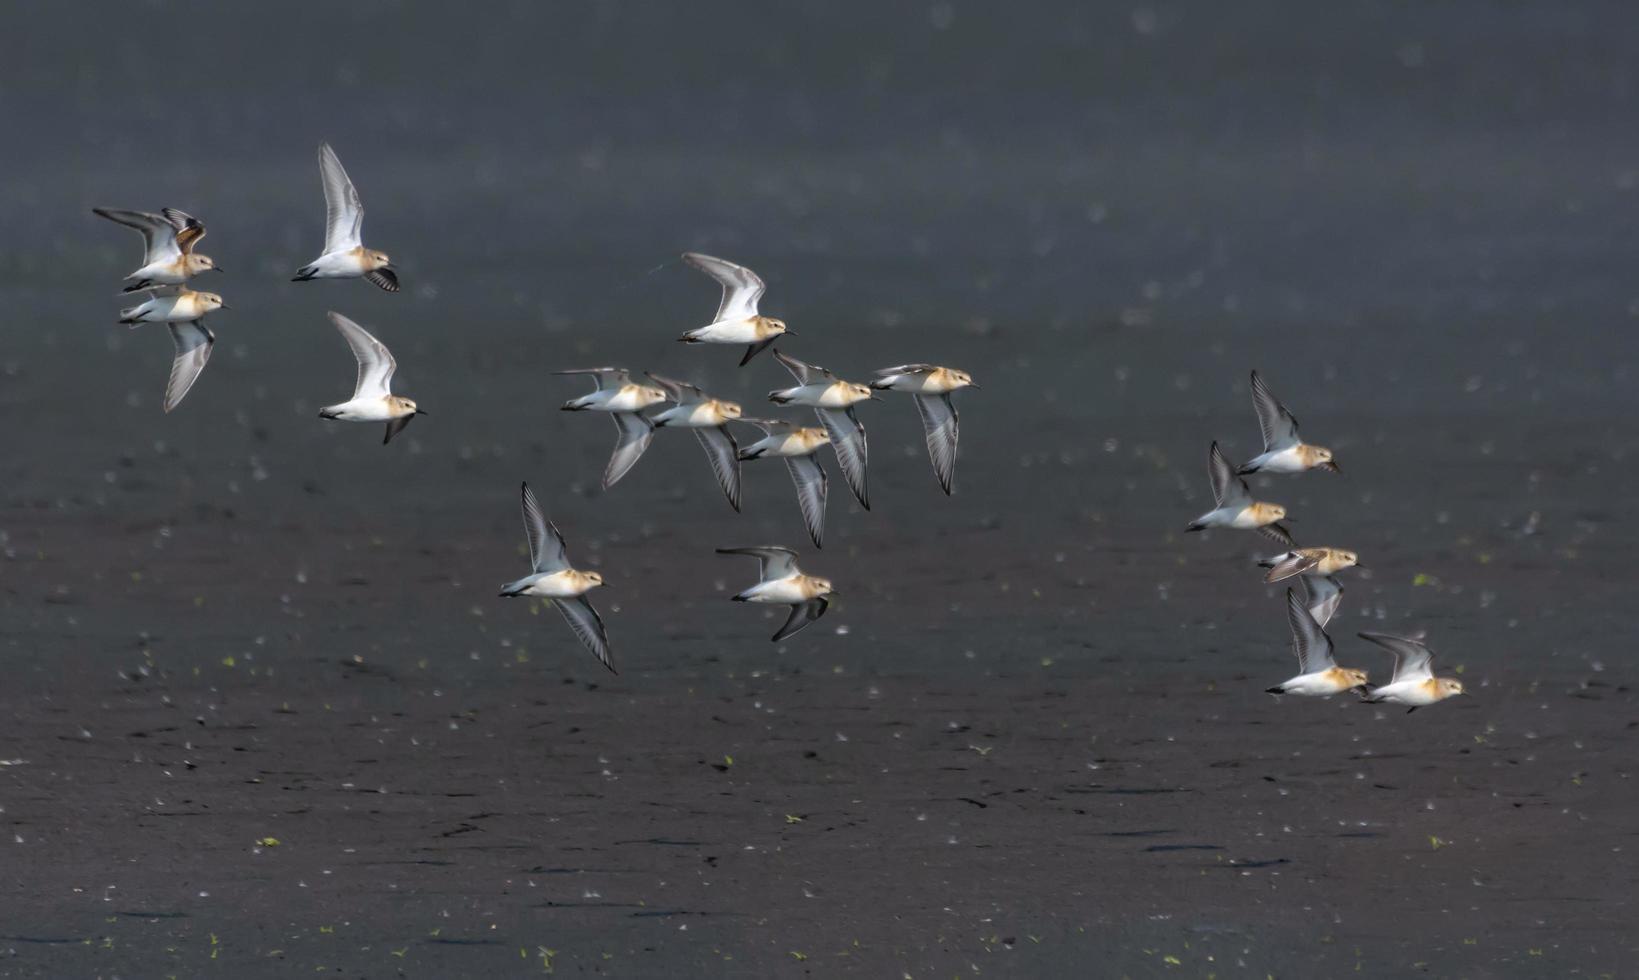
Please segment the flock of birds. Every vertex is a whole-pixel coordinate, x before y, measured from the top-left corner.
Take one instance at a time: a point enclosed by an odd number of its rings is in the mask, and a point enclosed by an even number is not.
[[[1287,550],[1258,563],[1267,570],[1265,583],[1275,583],[1299,576],[1305,595],[1290,587],[1286,593],[1287,614],[1300,673],[1267,690],[1274,695],[1328,696],[1354,690],[1364,702],[1405,705],[1409,712],[1465,692],[1459,679],[1434,676],[1431,651],[1417,638],[1362,631],[1358,636],[1390,652],[1395,662],[1389,684],[1371,686],[1366,670],[1338,666],[1332,640],[1324,629],[1340,605],[1343,589],[1334,576],[1349,567],[1362,567],[1355,552],[1331,547],[1298,547],[1281,521],[1288,517],[1284,506],[1255,500],[1243,477],[1256,473],[1291,474],[1318,468],[1341,473],[1330,449],[1302,441],[1296,419],[1271,392],[1257,371],[1251,373],[1251,388],[1265,451],[1238,467],[1232,464],[1215,441],[1209,448],[1209,472],[1214,494],[1214,509],[1187,525],[1186,532],[1222,527],[1257,530],[1281,543]]]
[[[784,459],[794,482],[803,522],[816,548],[822,547],[828,478],[815,454],[830,444],[852,494],[869,511],[866,431],[854,408],[885,390],[913,395],[923,422],[927,447],[936,478],[946,495],[952,493],[959,429],[951,393],[975,385],[968,372],[930,364],[908,364],[880,370],[869,383],[855,383],[775,349],[773,355],[797,383],[767,395],[776,406],[813,408],[821,426],[805,426],[794,420],[745,417],[739,404],[711,397],[694,384],[645,373],[652,384],[634,380],[627,368],[603,367],[558,372],[592,377],[596,390],[565,402],[563,410],[604,412],[613,418],[619,436],[601,481],[607,490],[636,465],[659,428],[692,429],[706,452],[718,485],[736,512],[741,504],[740,463],[749,459]],[[220,295],[188,288],[196,274],[222,271],[211,258],[195,250],[207,231],[200,220],[172,207],[153,213],[95,207],[93,213],[141,232],[145,245],[142,265],[126,277],[125,293],[147,292],[146,301],[121,311],[121,324],[166,323],[176,349],[162,407],[169,413],[179,405],[207,364],[216,338],[203,318],[228,306]],[[564,538],[524,483],[522,508],[532,573],[502,588],[500,595],[539,597],[556,606],[580,641],[611,671],[615,670],[605,626],[587,594],[604,583],[601,573],[577,570],[569,562]],[[363,208],[357,191],[331,146],[321,143],[318,155],[326,206],[326,237],[321,255],[297,271],[292,281],[362,278],[389,292],[400,291],[399,279],[388,255],[362,244]],[[721,302],[711,322],[680,336],[682,343],[744,345],[741,368],[781,338],[795,336],[781,320],[759,314],[765,283],[750,268],[692,251],[681,258],[722,285]],[[423,411],[413,400],[390,392],[396,362],[387,346],[353,320],[332,311],[328,316],[357,359],[357,378],[351,398],[319,411],[320,419],[385,424],[384,445]],[[780,642],[823,616],[836,592],[830,580],[801,572],[794,549],[768,545],[718,549],[720,553],[756,557],[760,581],[732,597],[736,601],[790,605],[789,617],[771,639]],[[757,426],[763,437],[741,449],[728,428],[736,422]],[[648,410],[667,401],[672,406],[650,416]]]

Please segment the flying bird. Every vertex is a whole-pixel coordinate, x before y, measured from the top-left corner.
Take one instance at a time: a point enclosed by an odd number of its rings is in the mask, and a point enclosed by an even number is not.
[[[208,314],[220,309],[229,309],[219,294],[195,291],[181,287],[174,291],[162,294],[151,291],[148,299],[136,306],[121,310],[119,323],[135,327],[144,323],[163,322],[167,323],[196,322],[201,320]]]
[[[323,419],[357,422],[386,422],[383,444],[387,443],[416,416],[425,414],[413,400],[390,393],[391,380],[396,368],[396,361],[386,346],[355,322],[338,313],[330,312],[328,316],[347,342],[357,361],[357,374],[354,392],[350,400],[320,409],[319,417]]]
[[[1292,635],[1293,649],[1299,662],[1299,674],[1267,690],[1272,694],[1290,694],[1312,696],[1329,696],[1366,685],[1369,677],[1365,671],[1339,667],[1334,657],[1333,643],[1322,627],[1310,613],[1294,588],[1286,592],[1288,620]]]
[[[739,451],[739,459],[784,458],[794,483],[804,524],[817,548],[822,546],[827,494],[827,477],[815,454],[830,441],[828,433],[822,427],[802,427],[788,421],[747,418],[739,420],[757,426],[765,433],[764,438]]]
[[[215,340],[213,332],[204,324],[203,317],[208,313],[229,308],[218,294],[192,291],[181,286],[175,293],[164,295],[150,293],[149,299],[138,305],[121,311],[121,323],[135,327],[144,323],[163,322],[169,327],[175,349],[175,353],[162,409],[168,413],[178,406],[196,381],[209,359]]]
[[[1329,547],[1308,547],[1293,549],[1260,561],[1259,566],[1268,569],[1264,582],[1272,584],[1297,575],[1316,577],[1328,577],[1350,567],[1362,567],[1355,552]]]
[[[667,400],[666,392],[657,387],[632,382],[629,371],[621,368],[603,367],[558,371],[559,375],[591,375],[597,387],[592,393],[565,402],[561,408],[566,411],[599,411],[611,413],[618,430],[617,442],[606,469],[602,483],[603,489],[608,490],[631,469],[647,449],[653,437],[654,423],[641,412],[649,406]]]
[[[1235,469],[1222,452],[1215,440],[1209,449],[1209,474],[1213,486],[1215,509],[1201,516],[1185,528],[1190,532],[1212,527],[1224,527],[1240,529],[1256,529],[1291,549],[1294,543],[1288,531],[1277,522],[1286,517],[1286,510],[1282,505],[1254,501],[1245,482],[1236,475]]]
[[[723,287],[720,305],[711,324],[686,332],[680,339],[684,343],[746,344],[747,350],[739,363],[743,366],[782,335],[793,336],[782,320],[759,315],[758,304],[766,288],[762,279],[750,269],[726,260],[694,252],[683,253],[683,261],[713,278]]]
[[[874,397],[870,387],[840,379],[827,369],[806,363],[776,350],[774,356],[798,380],[798,386],[769,392],[769,399],[779,405],[799,405],[813,407],[828,433],[846,482],[864,509],[869,510],[867,479],[867,457],[868,451],[866,431],[855,415],[852,405]]]
[[[142,264],[137,270],[125,277],[124,292],[134,292],[162,286],[180,285],[196,274],[207,271],[222,271],[210,257],[193,251],[206,232],[204,224],[189,214],[173,208],[164,208],[160,215],[145,212],[97,207],[92,209],[94,213],[109,220],[138,230],[143,236],[145,248]]]
[[[699,387],[646,372],[647,376],[662,388],[675,406],[659,413],[652,420],[656,428],[687,428],[692,430],[705,451],[721,489],[734,509],[740,510],[741,484],[737,446],[727,428],[727,422],[741,418],[742,408],[739,404],[710,397]]]
[[[599,615],[586,596],[588,591],[605,583],[600,572],[580,572],[570,566],[563,537],[555,525],[547,521],[526,481],[521,490],[523,519],[530,551],[532,574],[501,587],[501,597],[530,596],[544,598],[556,606],[580,641],[613,673],[619,673],[613,665],[605,628]]]
[[[1297,421],[1285,407],[1268,389],[1257,370],[1250,372],[1254,406],[1257,413],[1264,444],[1264,452],[1248,461],[1237,471],[1241,476],[1257,472],[1294,473],[1318,467],[1336,473],[1341,472],[1330,449],[1304,443],[1300,438]]]
[[[1362,631],[1359,636],[1389,651],[1395,659],[1394,671],[1389,683],[1371,689],[1362,695],[1362,700],[1371,703],[1383,702],[1408,706],[1408,714],[1417,709],[1465,693],[1462,682],[1454,678],[1437,678],[1432,671],[1432,652],[1418,640],[1389,634]]]
[[[936,477],[945,493],[951,495],[959,432],[959,415],[951,400],[951,392],[964,387],[979,388],[967,372],[928,364],[911,364],[879,370],[877,378],[869,384],[872,389],[913,393],[925,430],[926,444]]]
[[[836,594],[829,580],[804,574],[796,565],[796,553],[790,549],[775,546],[717,549],[719,554],[746,555],[757,557],[759,564],[759,583],[732,597],[734,601],[791,605],[791,612],[783,626],[771,637],[776,643],[798,632],[822,616],[829,606],[828,597]]]
[[[333,278],[363,278],[389,292],[400,291],[399,281],[387,253],[366,248],[362,243],[361,232],[364,210],[357,191],[329,143],[321,143],[317,151],[326,203],[326,234],[323,253],[311,263],[299,269],[293,281]]]

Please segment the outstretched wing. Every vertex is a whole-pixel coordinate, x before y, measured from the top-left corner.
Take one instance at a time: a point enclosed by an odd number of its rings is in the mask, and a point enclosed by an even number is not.
[[[559,375],[591,375],[596,383],[596,390],[603,390],[607,388],[618,388],[628,383],[630,378],[628,369],[612,367],[596,367],[598,368],[569,369],[553,372]]]
[[[582,595],[571,598],[554,599],[554,603],[570,627],[581,641],[598,659],[601,663],[613,673],[618,673],[612,662],[611,653],[604,625],[599,615],[586,596]]]
[[[921,363],[915,363],[886,368],[875,371],[876,376],[885,377],[896,375],[921,375],[930,373],[937,369],[937,365]]]
[[[713,322],[746,319],[757,315],[759,301],[766,288],[762,279],[750,269],[729,261],[700,253],[688,252],[681,257],[688,264],[710,276],[722,286],[722,295],[719,308]]]
[[[823,422],[846,481],[863,508],[869,510],[867,479],[867,463],[868,447],[865,427],[860,423],[851,408],[843,409],[816,409],[816,413]]]
[[[353,398],[382,397],[389,394],[391,379],[396,369],[396,362],[387,347],[355,322],[334,311],[328,313],[329,318],[346,340],[357,361],[358,367]]]
[[[338,158],[328,143],[321,143],[317,151],[326,203],[326,235],[324,249],[325,254],[349,250],[360,246],[363,209],[358,193]]]
[[[773,356],[786,368],[801,385],[806,385],[824,380],[833,382],[838,380],[834,374],[821,366],[809,364],[776,349]]]
[[[195,246],[206,235],[206,229],[203,223],[187,213],[175,208],[164,207],[161,214],[174,230],[177,246],[183,254],[191,254]]]
[[[1420,642],[1409,638],[1384,633],[1362,632],[1358,636],[1388,650],[1394,656],[1395,666],[1391,683],[1407,680],[1421,680],[1433,677],[1431,664],[1432,652]]]
[[[1334,576],[1307,576],[1300,580],[1304,583],[1308,597],[1308,610],[1318,624],[1324,628],[1335,614],[1341,600],[1343,589]]]
[[[1287,593],[1287,613],[1292,636],[1293,648],[1300,665],[1300,673],[1306,674],[1324,671],[1336,666],[1332,641],[1308,610],[1295,589],[1288,588]]]
[[[647,449],[653,437],[654,425],[645,415],[633,412],[611,412],[618,431],[617,442],[606,469],[602,486],[606,491],[622,478],[635,464]]]
[[[827,477],[818,459],[813,455],[786,457],[786,462],[794,483],[804,523],[816,547],[822,547],[827,493]]]
[[[822,616],[828,607],[828,600],[823,595],[805,602],[792,605],[790,614],[784,625],[770,638],[774,642],[778,642],[802,630]]]
[[[1258,528],[1259,532],[1278,542],[1288,549],[1295,548],[1295,542],[1290,533],[1285,527],[1277,523],[1271,523]]]
[[[1266,583],[1274,583],[1308,571],[1316,566],[1320,560],[1320,555],[1298,551],[1292,551],[1287,553],[1271,566],[1265,578]]]
[[[1258,418],[1266,452],[1278,451],[1297,444],[1299,440],[1297,421],[1285,407],[1269,390],[1258,372],[1251,371],[1251,383],[1254,405]]]
[[[1216,508],[1243,506],[1252,502],[1251,493],[1244,480],[1236,475],[1236,467],[1226,457],[1215,440],[1209,450],[1209,475],[1213,489]]]
[[[925,429],[925,439],[931,462],[942,489],[947,495],[951,494],[959,431],[959,416],[948,394],[914,395]]]
[[[554,524],[546,520],[545,516],[526,481],[521,489],[523,521],[529,546],[533,572],[540,574],[549,574],[569,567],[564,539]]]
[[[743,548],[720,548],[716,551],[721,554],[746,555],[756,557],[759,562],[759,579],[764,582],[785,578],[797,571],[796,552],[790,549],[779,546],[759,546]]]
[[[172,223],[161,216],[146,212],[96,207],[92,209],[95,214],[122,225],[136,229],[143,235],[145,246],[143,266],[159,261],[172,262],[182,254],[177,239],[177,230]]]
[[[710,398],[702,389],[693,384],[657,375],[651,372],[644,372],[647,376],[666,392],[667,397],[672,401],[679,404],[691,404],[706,401]]]
[[[215,339],[213,333],[200,321],[169,323],[175,347],[175,354],[162,408],[167,414],[179,404],[195,382],[209,359]]]
[[[738,451],[733,439],[724,427],[697,427],[693,430],[706,453],[718,482],[728,500],[736,511],[740,510],[741,487]]]

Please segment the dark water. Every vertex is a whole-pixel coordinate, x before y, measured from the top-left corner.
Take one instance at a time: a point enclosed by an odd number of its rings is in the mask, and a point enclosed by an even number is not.
[[[0,976],[498,975],[1060,974],[1541,976],[1622,972],[1633,957],[1631,527],[1622,514],[1634,478],[1638,20],[1623,4],[983,5],[351,4],[342,9],[149,4],[24,6],[0,64],[0,288],[10,317],[0,364],[0,677]],[[972,369],[955,497],[938,494],[908,402],[871,405],[873,512],[850,505],[834,467],[826,549],[804,561],[845,593],[822,623],[779,648],[759,612],[726,602],[751,571],[715,546],[804,540],[784,468],[748,466],[745,514],[727,510],[692,439],[665,436],[613,492],[596,490],[614,427],[555,407],[585,385],[550,371],[611,362],[688,377],[751,406],[785,378],[773,363],[671,342],[712,312],[716,288],[674,258],[692,247],[747,261],[770,281],[766,310],[798,331],[790,351],[849,375],[915,359]],[[1342,660],[1385,672],[1356,629],[1421,630],[1474,696],[1409,716],[1343,703],[1272,703],[1258,692],[1292,672],[1279,592],[1253,577],[1257,538],[1177,533],[1207,506],[1205,446],[1255,451],[1245,373],[1256,366],[1346,468],[1259,487],[1293,510],[1299,539],[1361,551],[1334,633]],[[162,331],[113,325],[136,237],[89,215],[92,205],[184,208],[206,219],[225,297],[214,360],[177,413],[158,410],[171,348]],[[600,597],[623,674],[604,676],[551,612],[493,598],[524,566],[514,495],[532,482],[579,557],[611,579]],[[394,254],[407,290],[286,281],[323,237],[314,145],[333,142],[367,204],[366,242]],[[327,309],[366,323],[398,354],[398,387],[432,412],[384,450],[377,431],[313,419],[354,377]]]

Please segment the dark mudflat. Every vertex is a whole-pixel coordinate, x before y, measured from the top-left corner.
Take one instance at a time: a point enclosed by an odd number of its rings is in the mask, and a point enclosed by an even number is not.
[[[1634,16],[1623,6],[1225,6],[776,8],[726,27],[729,7],[527,7],[516,24],[411,3],[339,12],[335,37],[272,6],[233,14],[120,5],[36,9],[4,69],[5,156],[0,286],[9,324],[0,358],[0,976],[1017,975],[1620,976],[1635,962],[1634,698],[1635,236]],[[908,398],[869,404],[872,512],[853,506],[833,464],[825,550],[809,549],[784,466],[746,463],[745,514],[727,508],[693,439],[666,433],[613,491],[596,490],[612,438],[607,423],[556,410],[585,386],[549,372],[611,362],[696,381],[760,414],[785,373],[736,349],[675,344],[714,309],[716,287],[674,259],[690,247],[747,261],[770,281],[765,311],[791,323],[791,353],[861,379],[873,368],[930,358],[971,370],[954,497],[940,493]],[[1472,696],[1420,711],[1263,695],[1293,672],[1279,587],[1261,585],[1262,538],[1181,529],[1208,506],[1207,443],[1245,459],[1257,450],[1246,373],[1256,366],[1345,472],[1253,481],[1259,495],[1290,507],[1299,541],[1360,550],[1333,632],[1344,664],[1388,671],[1357,630],[1426,631],[1443,670],[1459,671]],[[176,413],[158,409],[172,347],[162,331],[113,325],[137,241],[88,209],[172,205],[204,218],[227,300],[211,365]],[[606,589],[596,593],[622,674],[604,673],[551,610],[494,595],[527,567],[515,489],[524,478]],[[287,283],[321,238],[317,141],[334,143],[367,204],[366,242],[393,255],[403,293],[347,282]],[[394,349],[398,389],[432,413],[384,448],[377,429],[315,420],[354,381],[326,309],[353,316]],[[788,543],[844,593],[820,623],[776,647],[777,614],[727,601],[752,571],[715,547]],[[157,22],[186,24],[190,69],[158,72],[150,38]]]

